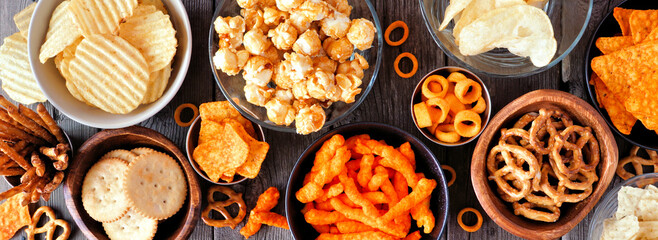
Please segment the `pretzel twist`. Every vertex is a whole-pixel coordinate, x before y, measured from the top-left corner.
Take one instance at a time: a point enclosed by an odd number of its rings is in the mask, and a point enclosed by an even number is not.
[[[71,231],[70,225],[66,221],[61,219],[57,219],[53,209],[47,206],[43,206],[38,208],[32,217],[31,222],[27,229],[25,231],[27,235],[27,240],[35,240],[34,236],[41,233],[46,233],[46,240],[53,240],[54,234],[57,228],[60,227],[64,230],[59,236],[57,236],[56,240],[65,240],[69,238]],[[48,217],[48,221],[42,227],[37,227],[38,223],[41,218],[44,213]]]
[[[242,197],[242,193],[237,193],[228,187],[222,186],[214,186],[209,189],[207,198],[208,202],[208,206],[202,211],[202,219],[206,225],[220,228],[230,226],[233,230],[239,223],[243,221],[246,215],[246,205]],[[232,217],[226,208],[227,207],[236,203],[240,209],[236,217]],[[219,212],[225,218],[222,220],[217,220],[209,217],[209,213],[213,210]],[[228,199],[223,201],[215,201],[214,195],[217,191],[229,197]]]

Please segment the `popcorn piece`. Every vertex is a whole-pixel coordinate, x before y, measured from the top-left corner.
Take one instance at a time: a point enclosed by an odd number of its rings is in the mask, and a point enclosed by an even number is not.
[[[320,130],[325,123],[326,117],[325,113],[322,107],[316,104],[310,107],[302,108],[298,113],[295,119],[296,125],[297,133],[305,135],[309,134],[316,131]]]
[[[305,80],[303,81],[294,83],[292,88],[291,89],[293,94],[296,99],[311,99],[311,97],[309,93],[308,92],[307,85],[307,81]]]
[[[298,31],[299,32],[304,32],[310,28],[312,20],[310,19],[304,14],[298,11],[295,11],[290,14],[290,16],[289,20],[291,25],[295,27]]]
[[[325,43],[325,50],[328,56],[333,60],[337,61],[341,63],[346,61],[347,59],[351,57],[352,53],[353,53],[354,47],[350,41],[346,38],[342,38],[337,40],[331,40],[329,38],[324,41],[329,43]]]
[[[318,21],[324,19],[329,13],[330,9],[328,4],[322,0],[307,0],[299,6],[296,10],[300,12],[306,16],[306,17],[312,21]]]
[[[287,53],[283,55],[285,59],[290,61],[292,69],[293,70],[291,76],[293,79],[293,81],[301,81],[313,71],[313,63],[312,59],[308,56],[301,54],[296,53]]]
[[[340,100],[346,103],[353,103],[355,100],[355,96],[362,92],[360,88],[359,88],[362,83],[361,78],[351,74],[337,74],[335,78],[336,78],[336,82],[341,91]]]
[[[305,0],[276,0],[276,5],[279,10],[284,11],[290,11],[296,8],[301,5],[304,1]]]
[[[254,8],[250,9],[242,9],[240,14],[244,17],[247,31],[254,29],[259,29],[264,32],[267,32],[270,28],[265,24],[264,20],[263,11],[257,8]]]
[[[236,1],[241,8],[248,9],[256,7],[257,3],[258,5],[258,0],[236,0]]]
[[[333,38],[337,39],[345,37],[350,27],[350,20],[348,16],[338,11],[333,11],[328,17],[324,18],[321,22],[321,28],[324,33]]]
[[[213,61],[216,67],[228,75],[231,76],[237,75],[241,69],[238,65],[237,55],[228,49],[226,48],[220,48],[213,57]]]
[[[336,10],[344,14],[349,17],[351,14],[352,6],[350,6],[347,0],[325,0],[328,4]]]
[[[277,26],[283,22],[287,19],[288,19],[289,15],[287,12],[281,11],[275,7],[267,7],[263,9],[263,15],[264,23],[270,26]]]
[[[273,77],[272,76],[274,82],[277,86],[278,87],[285,89],[289,89],[293,87],[294,82],[291,76],[293,74],[292,71],[292,65],[291,67],[290,61],[281,61],[280,63],[276,65]]]
[[[244,68],[243,77],[246,80],[247,84],[254,84],[263,87],[267,85],[270,81],[273,73],[273,65],[267,58],[260,56],[252,56],[247,62]]]
[[[322,56],[320,57],[316,57],[312,58],[313,62],[313,68],[317,70],[321,70],[327,72],[332,73],[336,72],[337,66],[338,63],[335,61],[326,56]]]
[[[261,54],[259,55],[268,59],[273,63],[275,64],[279,62],[280,62],[281,58],[279,52],[276,47],[272,46],[271,46]]]
[[[256,28],[248,31],[244,36],[244,46],[246,50],[255,55],[259,55],[264,54],[265,50],[266,50],[270,47],[271,43],[263,33],[260,29]]]
[[[370,48],[374,39],[376,31],[374,24],[370,21],[361,17],[360,19],[354,19],[352,22],[348,32],[347,37],[351,43],[355,46],[360,50],[365,50]]]
[[[320,101],[324,101],[328,100],[337,101],[340,99],[340,95],[339,90],[336,86],[336,82],[333,74],[319,70],[314,73],[307,81],[307,90],[310,96]]]
[[[281,50],[290,50],[295,42],[297,38],[298,33],[296,28],[291,25],[287,20],[286,22],[279,24],[275,29],[269,30],[268,35],[271,39],[271,40],[275,47]]]
[[[265,105],[267,112],[268,119],[278,125],[283,125],[287,126],[291,124],[295,119],[296,114],[295,110],[292,106],[288,101],[284,101],[280,99],[275,97],[268,101]]]
[[[315,30],[309,29],[301,35],[299,37],[296,41],[293,46],[293,50],[298,53],[300,53],[311,56],[315,55],[321,51],[322,45],[317,32]]]
[[[264,106],[272,97],[274,93],[274,89],[267,87],[263,87],[253,84],[248,84],[244,86],[245,97],[248,102],[258,106]]]

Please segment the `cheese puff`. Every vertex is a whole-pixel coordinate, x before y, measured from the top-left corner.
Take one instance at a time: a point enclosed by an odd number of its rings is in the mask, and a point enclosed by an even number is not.
[[[379,224],[377,220],[372,216],[364,213],[363,209],[353,208],[346,205],[340,200],[336,198],[332,198],[330,201],[332,205],[336,210],[344,215],[349,219],[358,221],[362,222],[367,225],[378,229],[385,233],[401,238],[406,236],[406,233],[404,231],[404,226],[396,225],[392,222],[388,222],[383,224]]]
[[[270,212],[256,212],[250,216],[250,220],[252,220],[267,225],[281,228],[285,229],[289,229],[289,228],[286,217],[276,213]]]
[[[335,224],[335,223],[348,220],[344,215],[338,212],[334,211],[331,212],[314,209],[311,209],[303,215],[307,223],[314,225],[326,225]]]
[[[372,231],[376,230],[376,229],[360,222],[358,221],[348,220],[346,221],[342,221],[335,224],[338,229],[340,233],[354,233]]]
[[[418,230],[411,233],[404,238],[403,240],[420,240],[421,238],[420,232]]]
[[[358,205],[362,207],[365,213],[370,216],[380,216],[377,210],[373,204],[365,198],[362,195],[358,190],[353,179],[350,178],[345,175],[341,174],[339,177],[344,187],[345,193],[351,201]]]
[[[379,162],[382,166],[394,169],[402,174],[405,178],[410,187],[414,187],[418,181],[418,179],[410,162],[406,159],[404,155],[392,147],[381,143],[376,141],[371,140],[366,143],[372,149],[374,153],[382,157],[382,160]]]
[[[334,184],[329,187],[325,189],[324,190],[324,194],[319,198],[315,200],[319,201],[326,201],[330,198],[336,197],[342,193],[343,193],[344,189],[343,185],[339,182],[339,183]]]
[[[371,154],[366,154],[368,155],[363,155],[363,156],[360,163],[360,169],[357,176],[357,181],[362,188],[363,186],[365,189],[373,176],[372,169],[372,167],[374,163],[374,156]]]
[[[421,178],[415,186],[410,194],[400,200],[400,202],[391,208],[390,208],[388,212],[376,220],[379,224],[383,224],[391,221],[395,218],[403,214],[421,202],[426,198],[429,197],[436,186],[436,181],[424,178]]]
[[[405,142],[405,143],[399,146],[398,151],[403,154],[412,166],[415,171],[416,167],[415,154],[409,142]]]
[[[384,181],[384,180],[389,178],[388,172],[385,168],[381,166],[377,166],[375,169],[375,173],[372,177],[368,184],[367,190],[372,191],[376,191],[381,186]]]
[[[411,208],[410,212],[412,217],[416,221],[418,228],[423,227],[424,229],[423,231],[428,234],[432,231],[435,225],[435,218],[433,214],[429,208],[431,196],[426,198],[419,204]],[[417,175],[422,178],[424,178],[424,173],[418,173]]]
[[[366,231],[368,232],[345,233],[338,234],[326,233],[321,234],[316,240],[394,240],[398,238],[382,232],[380,231]]]

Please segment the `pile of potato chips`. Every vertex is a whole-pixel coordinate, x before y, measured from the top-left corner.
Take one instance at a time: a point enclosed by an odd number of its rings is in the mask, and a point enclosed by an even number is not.
[[[199,135],[198,144],[193,153],[193,157],[200,167],[212,181],[219,182],[220,179],[227,182],[232,182],[235,174],[248,178],[255,178],[258,174],[269,149],[269,144],[257,140],[255,130],[251,122],[244,118],[236,109],[232,107],[228,101],[220,101],[201,104],[199,108],[201,119],[201,127]]]
[[[605,108],[613,124],[622,133],[628,135],[638,119],[645,127],[650,130],[658,131],[658,113],[654,110],[658,108],[658,98],[654,97],[658,89],[658,77],[655,73],[655,69],[658,69],[658,64],[655,60],[658,53],[658,10],[638,10],[615,8],[613,15],[620,25],[622,36],[602,37],[596,40],[596,46],[604,55],[593,58],[591,62],[591,67],[595,73],[590,82],[596,89],[598,103],[601,107]]]
[[[484,53],[497,48],[505,48],[511,53],[523,57],[529,57],[535,67],[542,67],[549,64],[557,51],[557,42],[555,38],[551,21],[542,9],[546,4],[547,0],[450,0],[450,4],[445,11],[445,16],[438,30],[442,31],[447,27],[451,20],[455,19],[455,25],[452,31],[455,41],[462,55],[469,56]]]

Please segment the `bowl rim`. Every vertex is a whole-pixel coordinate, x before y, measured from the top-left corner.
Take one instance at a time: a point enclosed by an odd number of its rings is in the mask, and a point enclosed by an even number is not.
[[[293,182],[292,182],[294,173],[300,169],[304,157],[311,156],[311,148],[321,140],[330,136],[332,136],[345,129],[356,128],[363,126],[372,126],[387,131],[395,131],[407,136],[421,146],[421,151],[426,152],[431,156],[430,162],[437,163],[438,169],[442,169],[441,164],[431,150],[421,141],[412,134],[397,127],[383,123],[375,122],[359,122],[344,125],[334,129],[320,136],[307,146],[297,159],[291,171],[286,183],[285,202],[284,210],[286,214],[286,220],[289,226],[289,230],[292,237],[296,240],[296,235],[293,229],[295,225],[287,214],[292,211],[293,206],[289,204],[294,195],[292,190]],[[449,193],[447,184],[443,170],[438,171],[437,188],[441,185],[441,189],[434,189],[441,192],[445,203],[445,211],[440,215],[434,216],[438,219],[442,219],[443,223],[437,239],[440,239],[445,232],[449,220],[448,216],[450,203]]]
[[[181,18],[176,20],[182,26],[182,29],[177,29],[175,23],[174,26],[177,34],[184,34],[188,40],[186,45],[181,45],[179,41],[176,56],[182,53],[183,55],[180,67],[176,76],[170,76],[170,86],[157,101],[146,105],[146,108],[140,113],[134,116],[125,119],[121,121],[114,121],[107,123],[102,123],[88,120],[85,116],[80,116],[66,110],[62,107],[68,103],[58,101],[56,95],[49,93],[49,87],[39,79],[47,78],[47,76],[42,76],[38,70],[44,66],[39,60],[38,56],[43,39],[36,39],[36,30],[34,21],[37,13],[46,11],[44,6],[46,1],[38,1],[30,21],[30,27],[28,31],[28,54],[31,70],[36,80],[37,84],[48,100],[56,109],[68,117],[77,122],[91,127],[109,129],[116,129],[126,127],[137,124],[150,118],[156,114],[170,103],[177,94],[185,79],[190,65],[192,52],[192,32],[189,17],[186,9],[181,0],[164,0],[165,7],[175,9],[181,12]],[[52,10],[47,11],[48,16],[52,15]],[[116,116],[126,117],[120,114],[112,114]]]
[[[446,147],[457,147],[465,145],[472,142],[480,136],[486,127],[487,127],[491,117],[491,99],[490,94],[486,85],[482,79],[478,76],[472,72],[464,68],[455,66],[444,66],[433,70],[426,74],[418,83],[415,88],[411,98],[410,109],[411,116],[415,126],[417,130],[421,132],[424,137],[436,144]],[[484,122],[484,124],[481,124],[481,128],[477,135],[474,136],[465,141],[456,143],[446,143],[439,140],[432,136],[427,134],[426,131],[420,128],[417,123],[413,108],[414,104],[416,104],[415,100],[417,95],[421,91],[422,85],[427,78],[432,75],[441,75],[436,72],[444,71],[445,70],[449,71],[453,70],[457,70],[453,72],[463,72],[474,76],[476,82],[477,82],[482,86],[483,92],[486,96],[485,100],[487,105],[485,112],[487,113],[487,117]]]
[[[595,30],[592,35],[586,52],[585,53],[585,62],[584,66],[585,70],[584,83],[586,87],[590,101],[591,101],[593,106],[601,115],[610,128],[620,137],[634,145],[651,150],[658,151],[658,145],[651,147],[645,144],[641,144],[631,138],[630,135],[626,135],[622,133],[615,127],[610,118],[606,110],[606,114],[603,113],[604,109],[599,107],[599,103],[596,96],[596,91],[589,82],[590,82],[593,71],[591,67],[591,61],[595,56],[591,55],[593,48],[596,48],[595,43],[599,32],[603,26],[606,20],[612,17],[614,10],[610,10],[600,22]],[[624,4],[632,0],[625,0],[620,3],[614,7],[619,7]]]
[[[622,181],[613,187],[608,191],[604,195],[601,200],[601,203],[605,203],[609,201],[613,201],[618,202],[616,197],[623,186],[631,186],[632,182],[636,182],[642,179],[649,179],[658,180],[658,173],[646,173],[641,175],[637,175],[630,178]],[[603,219],[596,217],[605,217],[603,212],[604,210],[603,206],[598,205],[596,209],[594,209],[588,230],[588,238],[592,240],[592,236],[595,231],[596,223]],[[657,184],[657,182],[654,182],[653,185]],[[617,206],[615,203],[614,207],[617,208]]]
[[[526,228],[509,220],[495,204],[496,201],[500,201],[489,185],[485,172],[485,164],[475,164],[475,162],[481,162],[486,161],[486,156],[489,150],[490,140],[485,143],[485,138],[493,138],[498,131],[502,126],[496,126],[496,130],[493,125],[489,125],[477,143],[471,162],[470,173],[472,177],[471,182],[478,201],[487,214],[499,226],[509,232],[517,236],[527,238],[539,238],[540,234],[543,238],[558,238],[569,231],[585,218],[588,213],[594,208],[604,194],[609,185],[614,178],[616,168],[618,160],[618,149],[614,136],[610,131],[608,126],[604,124],[601,116],[585,101],[569,93],[552,89],[543,89],[530,92],[514,100],[501,109],[492,120],[493,121],[500,119],[509,119],[510,115],[503,116],[502,114],[515,111],[529,105],[525,102],[536,99],[541,99],[545,102],[556,102],[555,96],[546,96],[549,94],[558,94],[565,99],[564,102],[574,102],[573,106],[592,113],[587,115],[600,125],[600,130],[603,135],[598,137],[599,146],[602,152],[610,151],[610,154],[603,155],[599,165],[600,167],[604,163],[609,163],[608,167],[600,169],[599,180],[591,195],[585,200],[589,200],[580,211],[576,213],[572,219],[564,224],[549,230],[536,230],[529,232],[520,230]],[[554,223],[546,223],[550,225]]]
[[[492,77],[501,78],[517,78],[530,76],[547,70],[553,67],[563,60],[568,55],[573,51],[584,35],[591,18],[594,0],[589,0],[587,15],[578,35],[565,52],[557,57],[554,57],[548,65],[540,67],[528,72],[522,72],[515,74],[499,74],[487,72],[474,67],[460,59],[447,49],[436,35],[435,31],[429,20],[428,12],[425,6],[425,0],[419,0],[420,9],[426,28],[434,41],[447,56],[460,65],[474,72]],[[444,0],[436,0],[440,2]]]
[[[186,208],[181,207],[177,212],[178,213],[182,211],[186,212],[186,216],[183,220],[192,224],[183,224],[180,228],[179,236],[186,238],[192,234],[201,215],[202,193],[198,180],[194,175],[188,175],[185,169],[190,168],[189,163],[180,157],[185,158],[185,156],[180,150],[177,145],[164,135],[152,129],[140,126],[131,126],[126,128],[114,129],[108,129],[100,131],[88,138],[80,147],[78,152],[95,147],[91,145],[99,145],[98,138],[104,137],[103,141],[110,137],[122,135],[129,133],[142,136],[153,142],[160,142],[164,144],[172,146],[174,151],[169,155],[177,161],[185,175],[187,182],[187,189],[186,202],[190,205]],[[75,223],[86,238],[93,239],[97,239],[93,234],[80,214],[81,211],[85,211],[82,204],[78,205],[76,203],[77,197],[72,196],[72,188],[82,188],[82,182],[76,182],[69,176],[66,177],[63,183],[65,203],[68,210]],[[71,167],[77,163],[79,154],[72,161]],[[192,186],[196,186],[197,191],[193,191]],[[146,134],[152,134],[152,136],[146,136]],[[82,180],[84,180],[84,175],[82,175]]]
[[[370,0],[363,0],[366,4],[371,13],[376,30],[376,38],[378,43],[375,67],[374,68],[371,79],[368,85],[364,87],[362,92],[360,93],[361,97],[356,101],[352,103],[349,109],[336,118],[328,121],[318,131],[325,129],[338,123],[357,109],[365,100],[371,91],[374,85],[381,68],[384,42],[382,32],[382,28],[376,9]],[[214,25],[214,19],[218,16],[226,0],[219,0],[218,6],[215,10],[212,21],[209,28],[208,53],[212,73],[216,83],[225,99],[244,116],[257,125],[273,130],[281,132],[296,133],[296,128],[293,127],[277,125],[260,120],[256,118],[248,111],[244,109],[232,99],[228,92],[224,89],[217,71],[214,66],[213,58],[214,54],[213,49]]]
[[[200,124],[202,120],[200,116],[197,116],[189,127],[186,136],[186,140],[185,145],[187,158],[197,175],[201,176],[202,178],[211,183],[217,185],[225,186],[229,186],[241,183],[247,180],[249,178],[236,174],[236,179],[239,179],[231,182],[215,182],[208,178],[208,177],[200,168],[196,162],[193,158],[193,150],[195,149],[190,149],[191,145],[190,139],[191,139],[194,130],[197,124]],[[265,134],[261,126],[256,124],[257,128],[256,134],[262,142],[266,142]],[[197,144],[195,147],[199,145]]]

